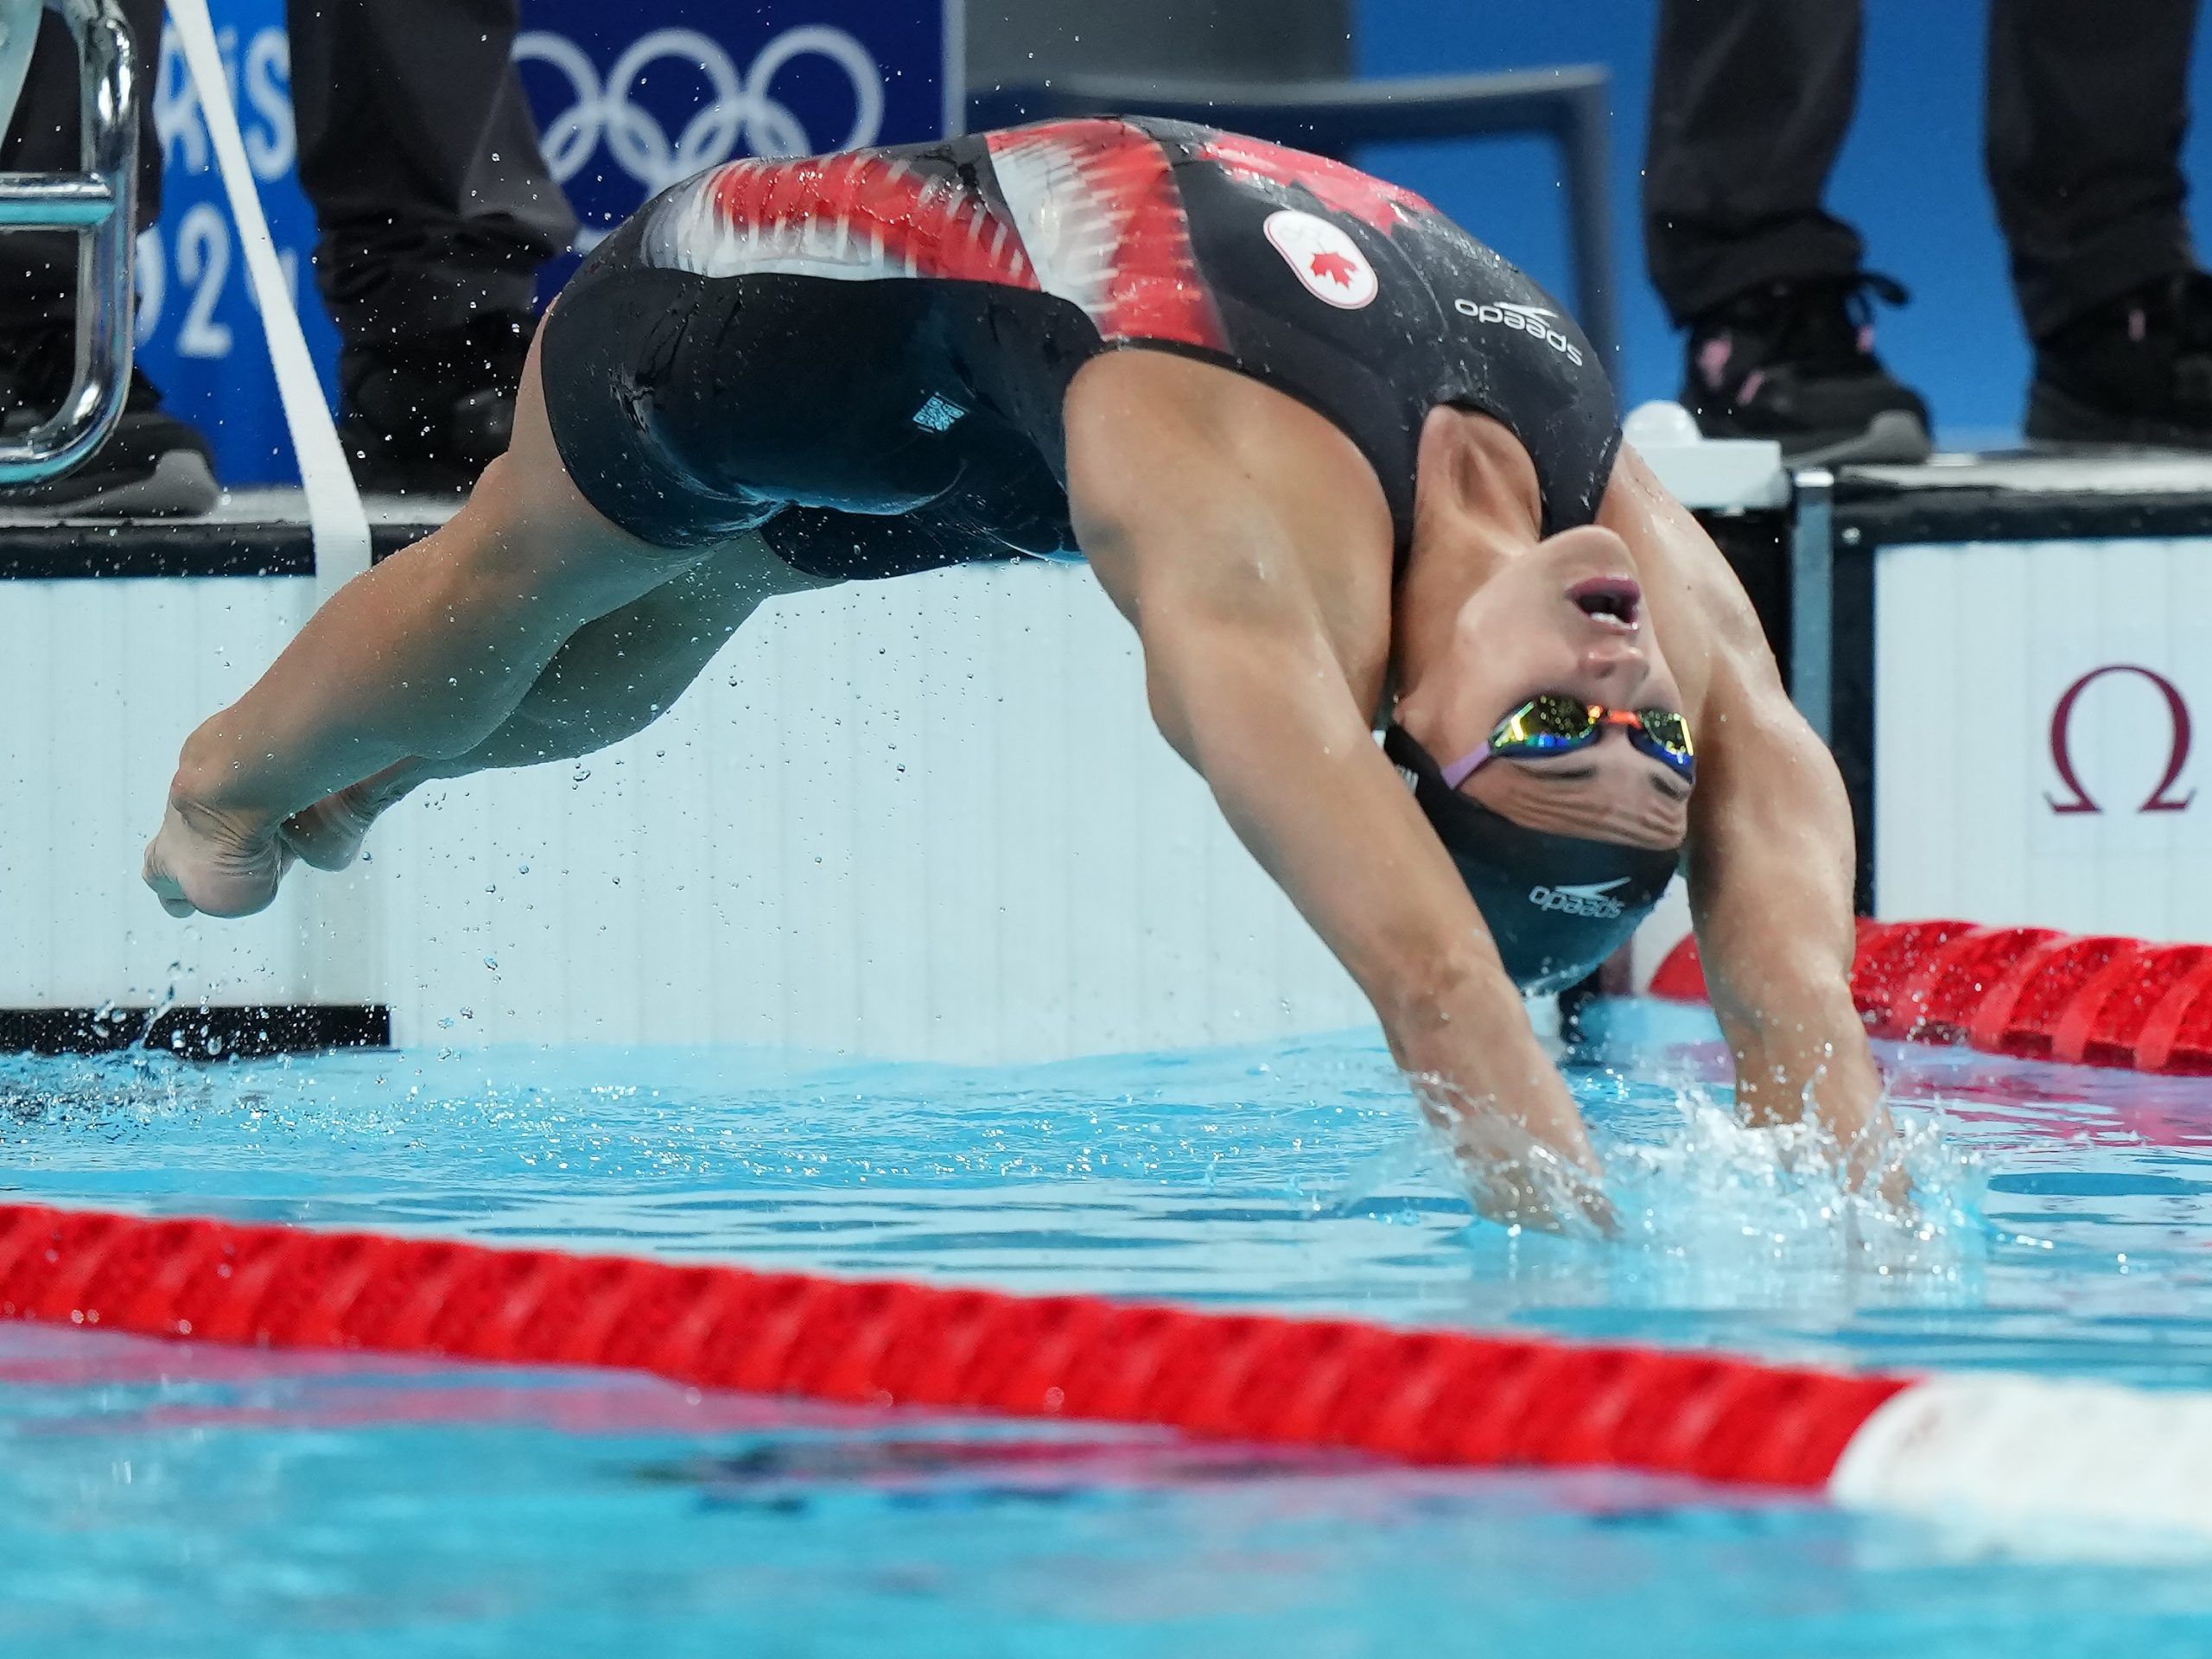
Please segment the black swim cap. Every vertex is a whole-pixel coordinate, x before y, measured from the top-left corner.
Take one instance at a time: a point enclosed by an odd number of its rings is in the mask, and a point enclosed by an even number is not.
[[[1449,853],[1490,929],[1507,971],[1525,993],[1564,989],[1594,970],[1630,935],[1666,889],[1676,869],[1679,854],[1532,830],[1491,810],[1445,783],[1439,764],[1395,722],[1384,731],[1383,750],[1413,788],[1416,802]]]

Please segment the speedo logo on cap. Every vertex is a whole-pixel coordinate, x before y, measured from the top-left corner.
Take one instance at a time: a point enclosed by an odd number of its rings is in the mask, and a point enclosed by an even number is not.
[[[1565,355],[1574,365],[1580,366],[1585,359],[1580,349],[1564,333],[1550,325],[1556,314],[1542,308],[1504,302],[1478,302],[1460,297],[1453,302],[1456,311],[1476,321],[1522,331],[1544,341],[1554,350]]]
[[[1544,911],[1600,920],[1616,920],[1624,913],[1622,901],[1609,896],[1612,890],[1627,884],[1628,877],[1605,883],[1578,886],[1537,887],[1529,892],[1529,902]]]

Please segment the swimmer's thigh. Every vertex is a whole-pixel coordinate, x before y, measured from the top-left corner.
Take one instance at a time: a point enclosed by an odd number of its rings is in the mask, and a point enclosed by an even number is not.
[[[657,211],[650,206],[594,252],[552,309],[545,327],[544,386],[550,429],[568,474],[600,513],[642,539],[671,550],[706,548],[763,525],[790,506],[876,518],[896,517],[939,499],[961,479],[966,437],[920,420],[934,392],[968,406],[939,324],[938,284],[915,280],[846,280],[785,272],[747,272],[709,277],[649,262],[644,232]]]
[[[518,647],[525,635],[554,643],[678,575],[698,557],[698,550],[671,550],[639,537],[606,518],[573,482],[553,440],[543,397],[544,332],[542,328],[524,362],[508,451],[487,467],[460,511],[439,531],[383,563],[397,580],[419,564],[411,579],[429,582],[442,574],[432,567],[444,563],[474,598],[518,611]]]

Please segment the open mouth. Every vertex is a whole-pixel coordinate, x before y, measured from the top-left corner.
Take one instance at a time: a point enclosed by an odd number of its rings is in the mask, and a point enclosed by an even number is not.
[[[1577,583],[1568,590],[1567,597],[1583,613],[1605,628],[1624,632],[1635,632],[1640,620],[1641,588],[1634,580],[1624,577],[1595,577]]]

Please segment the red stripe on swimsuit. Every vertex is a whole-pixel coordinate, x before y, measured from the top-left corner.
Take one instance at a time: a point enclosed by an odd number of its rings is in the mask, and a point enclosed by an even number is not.
[[[1084,307],[1105,340],[1165,340],[1226,352],[1227,337],[1198,266],[1184,207],[1166,149],[1142,130],[1115,119],[1073,120],[988,135],[995,172],[1037,264],[1043,288]]]
[[[895,156],[860,152],[796,161],[740,161],[715,169],[702,181],[721,257],[715,267],[797,270],[818,264],[823,275],[906,276],[985,282],[1033,290],[1039,285],[1015,226],[976,192]]]
[[[1438,218],[1435,209],[1421,196],[1335,161],[1234,134],[1221,134],[1205,145],[1200,155],[1229,171],[1281,184],[1301,186],[1332,210],[1357,219],[1388,235],[1402,219],[1422,214]]]

